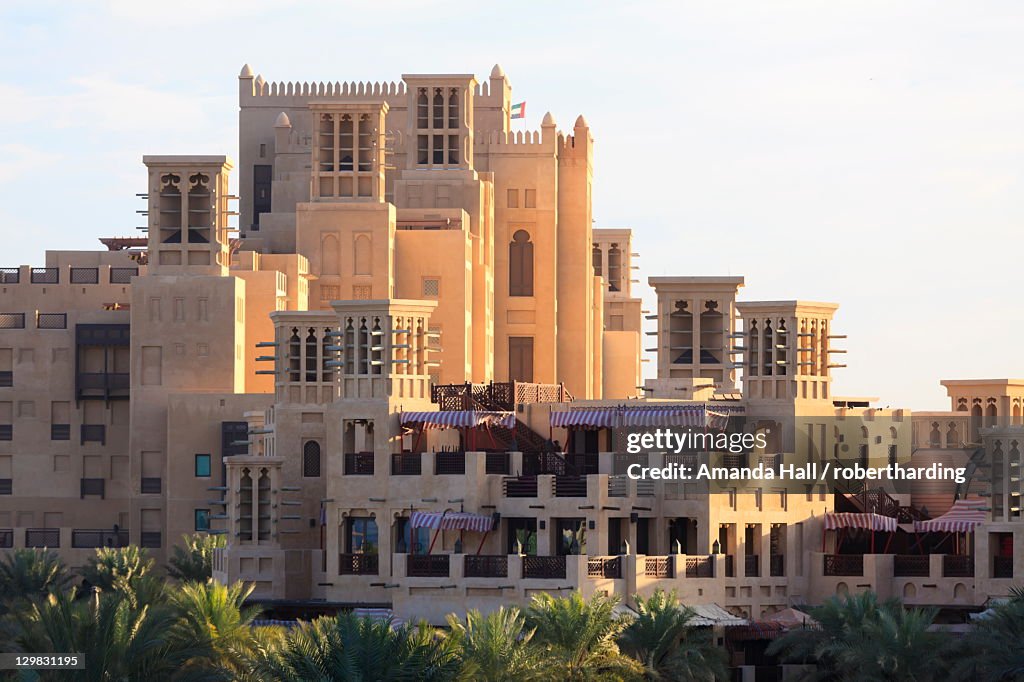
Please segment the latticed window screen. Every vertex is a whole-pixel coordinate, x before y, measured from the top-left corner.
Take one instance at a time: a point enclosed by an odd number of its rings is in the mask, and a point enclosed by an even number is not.
[[[25,313],[0,313],[0,329],[23,329],[25,326]]]
[[[353,286],[353,300],[367,300],[371,299],[371,286]]]
[[[422,295],[425,297],[439,297],[439,279],[433,278],[427,278],[423,279],[422,288]]]
[[[321,449],[319,443],[311,440],[306,442],[303,446],[303,477],[319,477],[321,474]]]
[[[340,300],[340,285],[320,285],[320,299],[323,301]]]

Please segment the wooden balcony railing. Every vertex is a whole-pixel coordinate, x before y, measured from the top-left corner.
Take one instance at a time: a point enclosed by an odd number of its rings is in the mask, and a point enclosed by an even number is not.
[[[129,545],[129,531],[125,529],[114,530],[96,529],[73,529],[71,541],[73,548],[125,547]]]
[[[747,577],[760,577],[760,557],[757,555],[746,555],[744,558],[744,575]]]
[[[863,555],[824,555],[823,560],[823,575],[828,576],[863,576],[864,570],[864,559]]]
[[[524,556],[522,559],[522,566],[523,578],[544,579],[565,579],[566,575],[566,560],[565,556]]]
[[[735,559],[734,555],[726,555],[724,563],[725,563],[725,571],[726,577],[735,577]]]
[[[508,555],[464,555],[464,577],[505,578],[508,576]]]
[[[993,577],[1002,579],[1014,577],[1014,568],[1013,566],[1014,560],[1012,556],[995,556],[993,559]]]
[[[485,474],[508,475],[510,472],[510,454],[507,452],[487,452],[485,456]]]
[[[391,474],[398,476],[421,475],[422,465],[422,456],[418,453],[397,453],[392,454],[391,465]]]
[[[943,555],[943,577],[974,577],[974,557],[961,555]]]
[[[411,577],[449,577],[450,555],[444,554],[433,555],[427,554],[425,555],[407,555],[407,575]]]
[[[368,475],[372,476],[374,473],[374,452],[359,452],[357,453],[345,453],[344,458],[344,475]]]
[[[43,529],[26,529],[25,538],[25,546],[36,548],[60,548],[60,530],[56,528],[45,528]]]
[[[339,575],[378,575],[379,569],[379,555],[373,554],[358,553],[356,554],[339,554]]]
[[[622,577],[621,562],[621,557],[617,556],[613,557],[588,557],[587,570],[588,577],[595,578],[620,579]]]
[[[157,494],[161,493],[162,485],[162,479],[159,477],[142,477],[140,484],[140,493],[145,494]]]
[[[14,529],[0,529],[0,548],[9,548],[13,547]]]
[[[461,451],[447,452],[442,451],[435,453],[435,475],[465,475],[465,452]]]
[[[769,559],[770,565],[770,577],[780,577],[785,576],[785,555],[770,555]]]
[[[102,500],[105,496],[105,479],[101,478],[80,478],[80,500],[87,496],[99,496]]]
[[[162,535],[160,531],[144,531],[140,533],[140,546],[147,548],[160,548],[162,545]]]
[[[929,577],[930,573],[930,557],[927,555],[894,555],[893,571],[894,577]]]
[[[645,575],[656,578],[673,578],[675,574],[674,567],[674,559],[670,556],[659,557],[653,556],[649,556],[645,558]]]
[[[687,578],[710,578],[714,577],[714,556],[686,556],[686,570],[685,574]]]
[[[503,479],[503,493],[505,498],[532,498],[538,496],[538,479],[533,476],[521,476],[519,477],[507,477]]]
[[[555,476],[552,480],[552,494],[556,497],[587,497],[587,477],[583,476]]]

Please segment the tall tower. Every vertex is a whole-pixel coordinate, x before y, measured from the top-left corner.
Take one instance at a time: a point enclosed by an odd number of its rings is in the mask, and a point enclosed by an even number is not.
[[[188,156],[144,156],[143,161],[148,170],[148,248],[150,273],[156,275],[192,274],[197,275],[225,275],[229,266],[229,236],[228,217],[232,215],[228,203],[232,198],[229,191],[229,174],[234,165],[227,156]]]
[[[658,298],[657,313],[648,317],[657,319],[657,344],[655,348],[658,358],[658,379],[710,380],[716,390],[735,390],[737,364],[732,356],[738,289],[744,285],[744,277],[651,277],[648,282],[655,290]]]

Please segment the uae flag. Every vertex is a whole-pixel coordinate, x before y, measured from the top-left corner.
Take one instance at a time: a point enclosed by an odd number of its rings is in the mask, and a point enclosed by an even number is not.
[[[526,106],[526,102],[524,101],[519,103],[513,104],[511,108],[511,119],[521,119],[525,118]]]

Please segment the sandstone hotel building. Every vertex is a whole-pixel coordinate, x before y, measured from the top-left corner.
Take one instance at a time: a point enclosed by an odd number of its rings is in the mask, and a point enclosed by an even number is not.
[[[254,597],[280,610],[378,607],[440,623],[447,612],[525,602],[537,592],[636,595],[667,587],[713,622],[763,619],[790,607],[865,588],[963,614],[1005,594],[1024,569],[1020,556],[1024,380],[946,380],[950,410],[922,413],[877,407],[875,398],[834,395],[831,375],[844,364],[834,302],[745,300],[742,277],[651,277],[658,304],[645,312],[631,288],[641,275],[630,229],[595,229],[591,212],[595,139],[583,115],[563,128],[547,113],[536,130],[516,129],[511,82],[498,65],[481,81],[471,74],[407,74],[392,83],[270,83],[246,65],[239,76],[239,162],[221,156],[143,156],[138,178],[142,236],[106,236],[96,251],[47,250],[44,265],[0,268],[0,547],[55,547],[71,565],[81,565],[97,546],[142,545],[162,563],[183,534],[199,531],[226,535],[227,547],[216,554],[215,578],[254,582]],[[744,463],[842,459],[965,466],[968,482],[919,482],[901,490],[758,487],[715,491],[679,481],[635,481],[623,475],[628,465],[710,460],[738,465],[728,453],[625,453],[623,435],[632,426],[706,425],[716,419],[773,434],[766,448],[741,456]],[[656,376],[642,380],[644,351],[656,358]],[[927,533],[931,520],[959,530]]]

